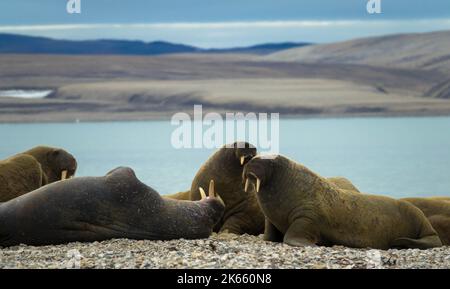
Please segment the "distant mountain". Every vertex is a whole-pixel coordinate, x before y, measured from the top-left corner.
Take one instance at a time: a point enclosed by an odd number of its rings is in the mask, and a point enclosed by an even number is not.
[[[59,54],[80,54],[84,55],[101,54],[134,55],[152,55],[176,53],[190,53],[200,51],[196,47],[159,41],[155,42],[147,43],[140,41],[103,40],[72,41],[66,40],[58,40],[41,37],[36,37],[8,34],[0,34],[0,53],[22,53]]]
[[[10,34],[0,34],[0,53],[57,54],[96,55],[104,54],[125,55],[155,55],[179,53],[239,53],[262,54],[267,54],[286,49],[307,45],[307,43],[290,43],[264,44],[247,47],[243,47],[222,49],[203,49],[187,45],[170,43],[161,41],[149,42],[121,40],[94,40],[78,41],[60,40],[42,37],[38,37]]]
[[[297,48],[307,46],[312,44],[310,43],[302,43],[288,42],[283,43],[270,43],[257,45],[246,47],[240,47],[224,49],[209,49],[208,52],[227,53],[247,53],[264,55],[265,54],[270,54],[275,52],[293,48]]]
[[[342,42],[289,49],[266,56],[266,60],[311,63],[320,63],[357,64],[397,68],[419,69],[428,70],[437,70],[446,73],[450,73],[450,31],[438,31],[440,32],[405,34],[393,35],[377,37],[363,38]]]

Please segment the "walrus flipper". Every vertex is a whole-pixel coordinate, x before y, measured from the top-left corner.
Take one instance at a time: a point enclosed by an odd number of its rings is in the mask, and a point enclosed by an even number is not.
[[[264,232],[264,224],[259,221],[259,216],[254,216],[260,212],[254,212],[253,218],[249,217],[248,213],[253,211],[248,209],[244,209],[244,210],[232,215],[225,220],[220,229],[218,233],[230,233],[240,235],[245,234],[254,235],[256,236]]]
[[[318,234],[314,225],[310,219],[304,218],[299,218],[292,223],[289,227],[284,237],[283,242],[289,245],[301,247],[306,246],[316,246],[318,239]]]
[[[283,242],[284,235],[266,218],[265,220],[264,239],[265,241],[278,242]]]
[[[419,239],[403,238],[399,238],[395,240],[391,243],[391,247],[395,248],[404,249],[412,248],[417,249],[428,249],[442,246],[442,243],[440,239],[437,235],[432,235],[430,236],[424,237]]]

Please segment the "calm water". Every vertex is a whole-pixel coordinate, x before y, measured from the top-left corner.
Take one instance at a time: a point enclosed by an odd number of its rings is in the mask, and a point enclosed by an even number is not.
[[[390,195],[395,197],[412,196],[443,195],[450,196],[450,117],[440,118],[368,118],[334,119],[280,120],[280,153],[302,163],[323,176],[347,176],[364,192]],[[170,137],[174,127],[168,122],[154,122],[130,122],[51,124],[0,124],[0,159],[40,144],[63,147],[75,155],[79,164],[78,176],[101,175],[118,166],[129,166],[134,168],[139,178],[163,194],[187,189],[198,168],[213,151],[204,149],[173,149],[170,143]]]

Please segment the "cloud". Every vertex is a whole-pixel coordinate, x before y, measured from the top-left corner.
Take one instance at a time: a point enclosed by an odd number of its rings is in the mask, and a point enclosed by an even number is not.
[[[326,27],[344,26],[365,25],[384,25],[404,23],[411,23],[411,20],[345,20],[325,21],[312,20],[308,21],[254,21],[222,22],[186,22],[164,23],[121,23],[99,24],[61,24],[39,25],[18,25],[0,26],[0,31],[39,31],[62,30],[102,29],[120,28],[133,29],[209,29],[225,29],[248,28],[303,28]],[[415,23],[435,23],[450,24],[450,19],[434,19],[428,20],[425,19],[421,20],[414,20]]]

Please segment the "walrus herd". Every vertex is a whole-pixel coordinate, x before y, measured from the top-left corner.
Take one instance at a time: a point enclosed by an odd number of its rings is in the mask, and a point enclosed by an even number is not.
[[[281,155],[268,156],[258,155],[256,147],[246,142],[235,142],[219,149],[201,166],[194,178],[189,189],[183,192],[163,196],[139,180],[131,168],[121,167],[114,169],[102,177],[75,177],[77,163],[74,156],[62,149],[40,146],[0,161],[0,247],[22,244],[37,245],[61,244],[75,241],[88,242],[118,238],[164,240],[183,238],[187,239],[208,238],[212,232],[255,235],[264,234],[265,241],[282,242],[294,246],[326,246],[341,245],[350,247],[383,249],[396,248],[413,248],[426,249],[450,244],[450,197],[396,199],[363,193],[347,179],[342,177],[324,178],[300,164]]]

